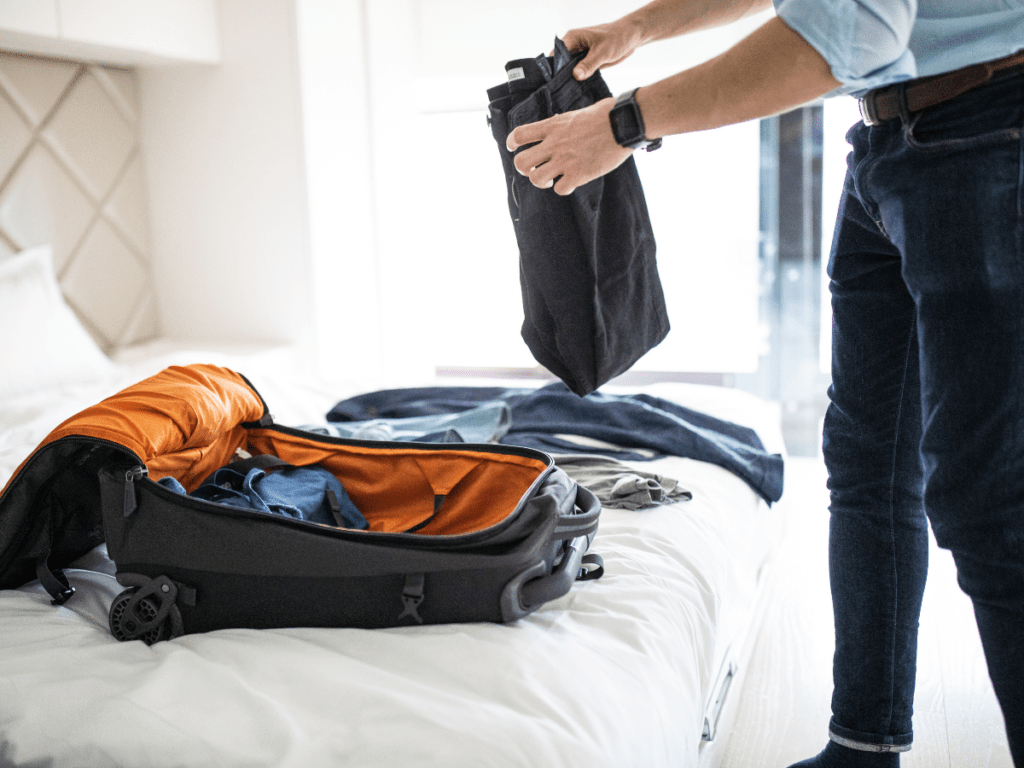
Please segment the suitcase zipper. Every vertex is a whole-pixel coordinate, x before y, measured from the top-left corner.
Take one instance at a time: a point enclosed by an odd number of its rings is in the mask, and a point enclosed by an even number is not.
[[[503,520],[487,528],[462,534],[419,535],[400,532],[388,532],[338,527],[296,519],[281,515],[269,514],[220,504],[178,493],[156,482],[142,476],[131,478],[132,470],[128,470],[125,475],[126,483],[125,496],[127,509],[129,492],[134,500],[136,493],[133,482],[143,482],[150,492],[201,512],[250,520],[256,519],[272,525],[281,525],[309,530],[340,538],[365,537],[377,544],[400,546],[434,546],[436,542],[443,542],[448,545],[469,546],[498,532],[512,523],[512,519],[523,504],[522,498]],[[539,474],[523,498],[529,498],[536,487],[553,468],[553,464]],[[282,429],[275,424],[274,429]]]
[[[367,537],[406,546],[441,541],[460,546],[472,546],[479,540],[486,539],[512,524],[512,518],[556,465],[549,454],[527,447],[497,444],[451,443],[442,445],[445,450],[478,452],[526,457],[542,461],[546,466],[538,475],[516,507],[501,521],[487,528],[462,534],[449,534],[427,535],[402,532],[386,532],[347,528],[338,528],[280,516],[270,516],[275,522],[312,528],[319,531],[328,531],[341,536],[352,535]],[[397,443],[387,441],[356,440],[312,433],[305,430],[273,423],[265,424],[262,419],[257,425],[288,435],[305,438],[322,444],[361,447],[380,447],[395,448]],[[397,444],[403,449],[429,451],[438,450],[439,444],[404,441]],[[234,512],[242,512],[243,516],[248,516],[245,512],[236,508],[226,507]],[[251,422],[242,426],[256,427],[257,423]],[[224,505],[215,505],[220,513]],[[194,500],[201,504],[211,504],[200,500]]]
[[[124,497],[123,514],[126,519],[133,513],[137,507],[137,500],[135,490],[135,481],[139,480],[148,475],[148,468],[142,465],[127,469],[125,476],[125,482]]]
[[[438,450],[465,451],[517,456],[534,459],[542,462],[549,468],[554,466],[554,462],[550,455],[532,448],[520,446],[495,443],[426,443],[411,441],[384,441],[344,438],[319,434],[296,428],[274,423],[268,425],[260,423],[259,427],[268,426],[273,430],[285,434],[309,439],[313,441],[331,445],[342,445],[354,447],[371,447],[400,448],[415,451],[434,451]],[[253,427],[257,424],[250,422],[242,425]]]

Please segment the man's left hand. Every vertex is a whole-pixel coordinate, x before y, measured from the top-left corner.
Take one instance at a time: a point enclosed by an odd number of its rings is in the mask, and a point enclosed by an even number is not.
[[[608,114],[615,102],[614,98],[606,98],[586,108],[556,115],[547,119],[520,126],[510,133],[507,139],[507,148],[512,152],[521,146],[530,145],[516,156],[514,163],[517,170],[528,177],[533,184],[540,188],[553,188],[558,195],[569,195],[578,187],[615,169],[632,154],[632,150],[618,144],[612,133]]]

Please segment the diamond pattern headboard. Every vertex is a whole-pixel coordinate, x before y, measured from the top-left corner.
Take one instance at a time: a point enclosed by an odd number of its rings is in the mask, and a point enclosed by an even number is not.
[[[150,257],[145,190],[138,124],[138,98],[135,71],[0,52],[0,260],[28,246],[52,243],[58,278],[68,303],[103,349],[108,351],[156,336],[158,325]]]

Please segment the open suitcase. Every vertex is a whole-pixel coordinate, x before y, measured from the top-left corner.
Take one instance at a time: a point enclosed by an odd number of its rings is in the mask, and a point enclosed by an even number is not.
[[[21,466],[0,494],[0,588],[12,588],[38,577],[59,606],[75,592],[60,569],[105,540],[124,591],[112,603],[109,622],[115,638],[151,643],[183,634],[232,627],[262,628],[295,626],[374,627],[474,621],[509,622],[568,592],[575,580],[600,576],[600,558],[586,553],[597,529],[600,505],[594,495],[568,478],[544,452],[504,445],[358,441],[328,437],[274,424],[260,395],[241,374],[208,364],[169,368],[79,413],[54,430]],[[156,480],[172,476],[190,492],[219,467],[229,464],[239,450],[256,455],[271,455],[297,466],[321,465],[337,477],[369,522],[369,530],[343,528],[226,506],[173,492]]]

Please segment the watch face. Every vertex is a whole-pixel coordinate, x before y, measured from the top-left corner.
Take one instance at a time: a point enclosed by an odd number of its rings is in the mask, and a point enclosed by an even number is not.
[[[620,145],[627,146],[643,141],[645,137],[641,128],[637,105],[633,102],[625,102],[614,107],[610,113],[610,118],[613,134]]]

